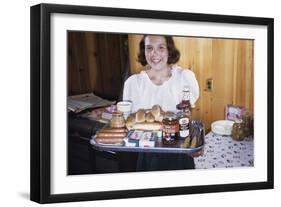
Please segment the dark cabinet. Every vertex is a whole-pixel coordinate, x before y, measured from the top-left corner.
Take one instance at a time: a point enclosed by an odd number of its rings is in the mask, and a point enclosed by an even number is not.
[[[89,144],[89,140],[80,138],[79,136],[75,135],[69,135],[68,140],[68,175],[86,174],[90,174],[95,172],[95,159],[91,159],[93,158],[92,154],[92,150]]]
[[[104,152],[100,152],[93,149],[90,144],[88,139],[80,137],[76,135],[69,136],[68,149],[68,175],[92,174],[99,173],[110,173],[119,172],[119,156],[112,153]]]
[[[91,146],[88,139],[80,137],[76,135],[70,135],[68,139],[68,175],[92,174],[101,173],[109,173],[128,172],[132,172],[136,171],[137,153],[125,153],[127,152],[120,153],[106,152],[94,150]]]
[[[128,39],[127,35],[110,33],[82,32],[68,31],[68,54],[67,58],[68,66],[68,95],[83,94],[81,93],[93,92],[98,96],[112,100],[119,100],[122,94],[123,84],[128,74],[129,69],[128,68],[129,63],[128,58]]]
[[[67,158],[68,162],[68,175],[88,174],[103,173],[131,172],[133,172],[136,170],[137,157],[137,153],[119,153],[99,151],[93,149],[90,143],[91,135],[95,133],[100,127],[103,127],[103,124],[95,121],[81,118],[74,115],[70,113],[68,117],[68,154]]]

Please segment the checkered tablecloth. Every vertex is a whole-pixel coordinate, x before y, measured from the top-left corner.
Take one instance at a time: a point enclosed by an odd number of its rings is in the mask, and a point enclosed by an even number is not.
[[[253,137],[248,137],[241,141],[237,141],[233,140],[231,136],[225,136],[217,135],[211,132],[205,136],[205,140],[204,155],[194,158],[195,164],[195,168],[198,169],[221,168],[226,168],[250,166],[254,166],[254,146]]]

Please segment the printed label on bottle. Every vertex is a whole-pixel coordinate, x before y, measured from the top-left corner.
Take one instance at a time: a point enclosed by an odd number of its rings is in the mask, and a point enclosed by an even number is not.
[[[187,137],[188,135],[189,137],[189,118],[185,117],[183,119],[182,117],[179,121],[179,136],[183,138]]]
[[[168,133],[175,133],[179,131],[179,125],[164,125],[163,128],[163,132]]]
[[[189,136],[189,130],[184,130],[179,132],[180,137],[184,138],[188,136]]]
[[[179,130],[179,125],[164,125],[163,128],[163,138],[168,141],[170,141],[175,140],[177,135],[176,134]]]
[[[189,118],[185,117],[183,119],[182,117],[179,121],[179,124],[182,125],[188,124],[189,122]]]

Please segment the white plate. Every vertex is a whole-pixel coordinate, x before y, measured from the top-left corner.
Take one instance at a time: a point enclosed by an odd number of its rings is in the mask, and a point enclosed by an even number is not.
[[[216,133],[214,134],[223,135],[231,135],[232,133],[232,127],[234,123],[233,121],[227,120],[218,120],[220,121],[216,121],[211,124],[211,128],[212,132]]]

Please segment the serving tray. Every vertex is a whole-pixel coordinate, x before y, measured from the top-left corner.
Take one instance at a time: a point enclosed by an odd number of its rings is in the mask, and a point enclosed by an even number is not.
[[[161,138],[156,139],[155,147],[139,147],[125,146],[125,144],[118,145],[104,144],[100,144],[96,142],[95,137],[96,136],[92,136],[90,142],[94,149],[101,151],[120,152],[143,152],[164,153],[176,153],[191,154],[201,150],[204,148],[204,137],[200,137],[203,139],[203,143],[201,146],[194,148],[181,148],[181,144],[185,141],[182,139],[178,140],[177,144],[173,145],[164,145]]]

